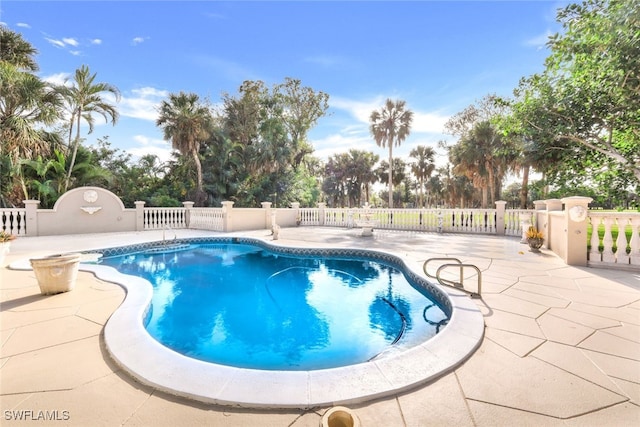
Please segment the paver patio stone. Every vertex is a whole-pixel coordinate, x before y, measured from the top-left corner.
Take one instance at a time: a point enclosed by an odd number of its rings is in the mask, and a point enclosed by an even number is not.
[[[67,342],[71,342],[85,338],[99,335],[101,331],[101,326],[95,323],[76,316],[68,316],[66,317],[53,319],[49,321],[36,324],[32,324],[17,328],[2,347],[2,352],[4,356],[11,356],[20,354],[61,344]]]
[[[111,426],[115,424],[122,425],[136,409],[148,399],[149,394],[130,385],[115,374],[112,373],[103,377],[78,386],[72,389],[59,392],[35,393],[15,407],[14,409],[32,410],[47,410],[68,411],[69,419],[74,425],[85,426]],[[99,402],[99,405],[87,405],[86,400]]]
[[[507,349],[520,357],[523,357],[527,355],[536,348],[546,341],[545,340],[528,336],[492,328],[490,328],[485,331],[485,337],[493,341],[497,344]]]
[[[569,345],[576,345],[584,340],[596,331],[593,329],[583,326],[577,323],[554,316],[547,313],[541,316],[537,321],[544,334],[548,340]]]
[[[586,356],[590,359],[601,369],[608,375],[613,378],[622,379],[640,384],[640,362],[638,361],[593,351],[586,350],[582,350]]]
[[[107,296],[101,300],[85,304],[79,307],[77,311],[76,316],[86,319],[101,325],[104,325],[115,310],[122,302],[124,298],[124,292],[122,289],[113,291],[109,294],[114,296]]]
[[[613,292],[602,289],[585,288],[578,291],[559,289],[558,293],[562,296],[576,303],[581,303],[597,307],[620,307],[634,302],[638,299],[636,294],[625,292]]]
[[[471,359],[461,367],[457,373],[465,396],[469,399],[560,418],[568,418],[605,408],[628,399],[533,357],[520,358],[486,339],[481,347]]]
[[[591,382],[618,394],[622,394],[620,388],[613,382],[611,378],[604,373],[583,351],[573,346],[560,344],[552,342],[547,342],[532,352],[531,356],[537,358],[562,369],[581,378]]]
[[[490,314],[485,316],[485,323],[488,327],[520,334],[541,339],[546,339],[535,319],[499,310],[492,310]]]
[[[399,425],[403,425],[403,416],[401,406],[398,399],[386,399],[358,405],[347,405],[355,414],[363,426],[371,425],[390,426]],[[326,408],[318,411],[322,414],[324,414]]]
[[[540,276],[536,276],[520,275],[517,287],[521,284],[530,284],[543,286],[545,288],[539,288],[541,293],[553,291],[560,289],[579,290],[578,286],[573,279],[551,276],[547,274]],[[560,295],[556,293],[554,294],[547,294],[549,295]]]
[[[614,335],[620,338],[626,339],[632,341],[636,343],[640,343],[640,326],[628,324],[623,325],[614,327],[602,330],[603,333],[608,334]]]
[[[640,384],[620,379],[612,378],[612,380],[623,392],[630,400],[630,402],[640,407]]]
[[[115,367],[110,361],[105,361],[99,337],[94,336],[75,341],[37,350],[11,357],[7,363],[2,367],[0,378],[0,389],[2,394],[23,393],[53,390],[67,390],[85,383],[110,374]]]
[[[179,398],[156,392],[147,399],[131,416],[123,425],[127,427],[142,426],[205,426],[246,427],[258,424],[267,427],[279,427],[293,425],[297,427],[318,426],[321,416],[313,411],[298,411],[294,410],[288,411],[281,410],[267,411],[249,410],[211,405],[201,404],[197,402],[187,402]],[[293,422],[303,420],[303,423],[294,424]]]
[[[24,311],[4,310],[0,312],[0,327],[2,330],[13,329],[24,326],[31,325],[54,319],[57,319],[74,315],[78,308],[71,306],[70,307],[66,307],[47,309],[42,309],[30,311],[22,310]]]
[[[640,411],[638,407],[629,402],[625,402],[593,413],[586,414],[578,418],[566,420],[566,427],[583,427],[590,426],[597,427],[609,425],[613,425],[617,427],[635,427],[640,425]]]
[[[585,312],[572,309],[573,305],[565,309],[552,308],[546,313],[548,314],[594,329],[599,329],[610,328],[620,326],[620,321],[610,319],[603,317],[593,315]]]
[[[563,308],[567,307],[570,303],[570,301],[565,299],[554,296],[550,296],[513,287],[513,288],[507,290],[503,293],[512,297],[517,298],[534,303],[545,306],[546,308],[553,307],[559,308]]]
[[[592,335],[581,343],[579,345],[580,348],[587,349],[634,360],[640,360],[640,343],[632,341],[599,331],[598,331]]]
[[[519,298],[503,294],[489,294],[482,297],[488,305],[495,309],[532,318],[537,318],[547,311],[548,307],[520,299]]]
[[[480,427],[512,426],[523,427],[565,427],[566,425],[563,420],[557,418],[520,410],[505,407],[477,401],[469,400],[468,404],[474,420],[475,426]]]
[[[410,396],[400,395],[398,400],[402,409],[403,416],[407,426],[452,425],[461,427],[468,426],[473,426],[473,421],[467,408],[463,394],[455,374],[448,374],[437,381],[412,392]],[[373,422],[366,425],[384,425]]]
[[[640,325],[640,317],[637,310],[627,307],[595,307],[591,305],[575,302],[569,307],[573,310],[586,313],[605,318],[635,325]]]

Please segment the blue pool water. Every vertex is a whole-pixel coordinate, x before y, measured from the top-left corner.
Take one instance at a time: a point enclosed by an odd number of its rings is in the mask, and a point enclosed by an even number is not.
[[[152,304],[145,325],[150,335],[167,347],[192,358],[237,367],[270,370],[311,370],[329,368],[364,362],[383,354],[415,346],[431,338],[446,324],[448,317],[436,300],[420,287],[412,285],[397,268],[380,260],[358,257],[303,255],[275,253],[263,247],[240,243],[201,243],[151,250],[103,258],[100,263],[114,267],[123,273],[145,277],[153,286]]]

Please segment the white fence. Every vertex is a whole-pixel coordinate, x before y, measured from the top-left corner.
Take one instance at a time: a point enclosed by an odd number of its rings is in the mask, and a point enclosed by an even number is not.
[[[26,208],[0,208],[0,231],[17,236],[26,236],[28,232],[26,224]]]
[[[588,263],[592,266],[615,267],[633,267],[640,268],[640,213],[606,212],[589,211],[588,217],[591,228],[591,235],[589,242]]]
[[[262,208],[233,208],[233,202],[223,202],[222,208],[193,208],[193,202],[184,202],[181,208],[144,208],[144,202],[136,202],[135,209],[126,209],[118,197],[106,190],[94,187],[72,189],[60,198],[54,209],[38,209],[39,201],[25,201],[25,209],[0,209],[0,230],[19,236],[29,236],[118,231],[132,231],[191,228],[224,232],[271,228],[274,220],[280,227],[293,227],[297,225],[335,227],[370,227],[377,229],[453,233],[466,233],[505,236],[522,236],[523,228],[533,224],[545,234],[545,247],[553,251],[570,265],[585,265],[607,267],[640,269],[640,213],[587,211],[589,198],[574,197],[536,201],[536,210],[505,210],[506,202],[498,201],[495,209],[424,209],[328,208],[322,203],[316,208],[300,208],[296,202],[291,208],[272,209],[270,202],[262,202]]]

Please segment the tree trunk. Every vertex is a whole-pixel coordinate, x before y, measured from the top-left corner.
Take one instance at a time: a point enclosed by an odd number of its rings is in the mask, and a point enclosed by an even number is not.
[[[71,161],[69,165],[65,182],[64,191],[65,192],[67,191],[69,186],[70,182],[71,175],[75,164],[77,153],[78,147],[80,143],[80,125],[82,110],[78,110],[77,114],[76,137],[74,143]]]
[[[389,145],[389,168],[388,177],[389,183],[388,181],[389,191],[389,209],[393,208],[393,192],[392,171],[393,166],[392,147],[393,141],[386,141]]]
[[[202,206],[204,198],[203,197],[204,190],[203,189],[203,183],[202,168],[201,164],[197,150],[193,150],[192,155],[195,163],[197,176],[197,194],[196,199],[197,206]]]
[[[529,173],[530,169],[529,165],[523,166],[523,170],[522,187],[520,193],[520,209],[527,209],[528,189]]]

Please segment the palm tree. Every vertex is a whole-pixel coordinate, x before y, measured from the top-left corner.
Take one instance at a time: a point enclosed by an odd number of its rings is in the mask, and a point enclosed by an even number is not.
[[[392,149],[394,145],[399,146],[407,137],[410,133],[410,129],[413,118],[413,112],[405,109],[406,102],[401,100],[395,102],[390,99],[387,99],[384,106],[379,110],[373,111],[370,116],[370,131],[379,147],[388,147],[389,153],[389,165],[393,165],[393,153]],[[393,188],[392,167],[388,169],[389,196],[389,208],[393,208]]]
[[[415,158],[415,162],[411,164],[411,170],[418,180],[420,189],[420,194],[418,206],[420,207],[424,207],[424,193],[425,181],[429,179],[435,168],[435,151],[432,147],[418,146],[410,151],[410,157]]]
[[[183,155],[190,155],[196,167],[197,178],[196,183],[197,189],[196,202],[198,206],[202,204],[204,200],[203,179],[202,168],[199,156],[200,145],[209,138],[213,119],[209,108],[201,104],[197,94],[180,92],[179,94],[170,94],[169,99],[162,102],[159,108],[159,116],[155,124],[162,128],[165,140],[171,140],[173,148],[177,150]]]
[[[25,41],[19,33],[16,33],[0,25],[0,60],[5,61],[19,69],[33,72],[38,71],[39,67],[34,58],[37,53],[37,51],[29,42]]]
[[[114,105],[103,99],[104,93],[112,93],[118,103],[120,98],[120,91],[114,86],[102,82],[94,83],[97,73],[91,74],[88,66],[84,65],[76,70],[74,80],[71,86],[64,86],[60,89],[70,113],[69,136],[69,147],[71,147],[71,142],[73,131],[74,123],[76,128],[76,135],[73,145],[73,151],[65,182],[64,191],[68,189],[70,183],[71,175],[75,165],[78,148],[81,140],[80,135],[81,121],[84,119],[89,126],[89,134],[92,133],[94,124],[93,113],[97,113],[104,117],[106,122],[111,121],[114,126],[118,119],[119,114]]]

